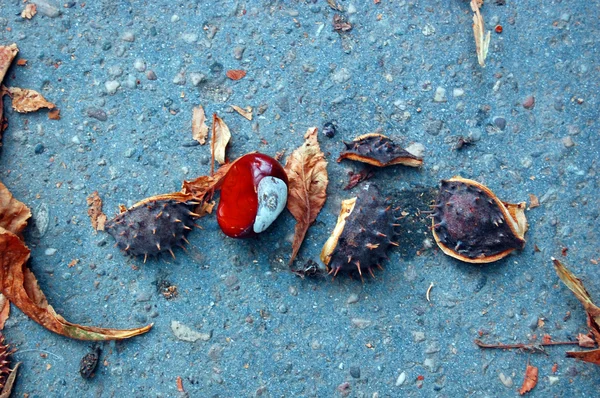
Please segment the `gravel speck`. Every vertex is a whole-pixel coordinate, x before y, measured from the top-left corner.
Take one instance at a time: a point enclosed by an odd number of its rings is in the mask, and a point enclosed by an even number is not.
[[[499,374],[499,378],[503,385],[508,388],[512,388],[513,384],[513,381],[511,377],[509,376],[505,376],[501,371]]]
[[[347,81],[351,78],[351,73],[345,68],[340,68],[332,73],[331,78],[331,80],[338,84],[343,83]]]
[[[135,60],[133,65],[134,69],[135,69],[140,72],[144,72],[146,69],[146,64],[144,60],[139,58]]]
[[[185,33],[181,35],[182,40],[187,43],[190,44],[192,44],[198,41],[198,34],[194,33]]]
[[[149,70],[146,72],[146,76],[148,80],[157,80],[157,76],[153,70]]]
[[[195,72],[191,72],[189,75],[192,85],[196,87],[200,85],[202,82],[206,81],[206,77],[203,73]]]
[[[34,152],[35,154],[39,154],[43,153],[44,149],[44,145],[40,143],[38,143],[34,148]]]
[[[135,40],[135,36],[132,32],[128,31],[129,32],[125,32],[122,36],[122,40],[128,42],[134,42]]]
[[[456,97],[461,97],[465,95],[464,89],[460,88],[454,88],[453,91],[453,96]]]
[[[53,256],[57,251],[57,249],[53,248],[49,248],[45,250],[45,255],[49,256]]]
[[[233,50],[233,54],[235,59],[237,60],[241,60],[245,51],[246,47],[244,46],[236,46]]]
[[[108,118],[106,112],[99,108],[91,107],[86,110],[86,112],[87,116],[91,117],[100,121],[106,121]]]
[[[173,83],[177,85],[185,85],[186,81],[185,71],[182,71],[178,73],[177,73],[173,79]]]
[[[195,342],[199,340],[206,341],[210,340],[212,333],[201,333],[194,330],[189,327],[178,321],[172,320],[171,323],[171,329],[176,338],[183,341],[191,342]]]
[[[37,6],[37,12],[50,18],[55,18],[61,15],[61,12],[56,5],[49,1],[45,0],[36,0],[32,2]]]
[[[533,109],[535,105],[535,98],[533,95],[529,95],[531,96],[526,97],[522,104],[522,106],[526,109]]]
[[[438,135],[443,126],[443,122],[440,120],[430,120],[426,122],[424,128],[427,133],[431,135],[436,136]]]
[[[573,140],[570,136],[565,136],[567,137],[563,137],[562,140],[563,145],[567,148],[573,147],[575,144]]]
[[[395,384],[398,387],[403,385],[406,379],[406,373],[404,372],[402,372],[398,377]]]
[[[424,332],[416,331],[417,332],[412,332],[413,336],[413,340],[418,343],[419,342],[421,342],[425,340],[425,334]]]
[[[358,318],[352,318],[351,322],[353,326],[358,328],[360,329],[364,329],[370,326],[372,323],[370,320]]]
[[[360,371],[360,367],[355,365],[351,366],[350,367],[350,371],[349,369],[350,374],[352,377],[357,379],[360,378],[361,373]]]
[[[351,293],[347,300],[347,304],[353,304],[358,302],[359,300],[359,296],[357,294]]]
[[[120,83],[118,81],[114,80],[110,80],[110,81],[105,82],[105,87],[108,94],[112,95],[116,93],[118,88],[120,87]]]
[[[495,125],[501,130],[504,130],[506,126],[506,119],[502,117],[495,117],[493,120]]]
[[[439,102],[437,103],[443,102],[447,102],[446,91],[443,87],[437,87],[435,91],[434,98],[434,102]]]
[[[437,371],[439,367],[437,360],[434,358],[426,358],[424,362],[423,361],[423,366],[433,373],[437,372]]]

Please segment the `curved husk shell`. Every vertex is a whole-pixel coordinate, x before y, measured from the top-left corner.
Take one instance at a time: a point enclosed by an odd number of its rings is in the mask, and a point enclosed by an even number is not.
[[[524,211],[526,206],[525,202],[514,204],[501,201],[489,188],[475,181],[457,176],[441,182],[440,192],[436,201],[432,224],[432,233],[439,247],[444,253],[461,261],[480,264],[493,262],[505,257],[513,251],[524,247],[525,242],[524,236],[528,227]]]
[[[385,167],[399,164],[413,167],[417,167],[421,166],[423,162],[422,158],[418,157],[407,151],[395,143],[389,138],[381,134],[373,133],[369,133],[358,137],[349,143],[344,142],[347,151],[342,152],[337,160],[338,162],[343,159],[347,159],[365,163],[379,167]]]

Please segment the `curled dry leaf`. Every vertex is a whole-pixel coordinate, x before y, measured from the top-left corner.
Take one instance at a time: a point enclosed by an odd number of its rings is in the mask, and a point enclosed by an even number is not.
[[[208,136],[209,127],[206,124],[206,119],[205,112],[202,106],[200,105],[194,108],[193,107],[192,124],[192,138],[197,141],[202,145],[204,145]]]
[[[60,120],[60,110],[56,108],[51,110],[48,113],[48,118],[52,120]]]
[[[16,56],[19,51],[17,45],[14,43],[8,46],[0,46],[0,84],[3,80],[5,75],[13,60]]]
[[[600,308],[594,304],[589,293],[588,293],[580,279],[579,279],[557,259],[552,258],[553,265],[559,277],[563,282],[574,294],[578,300],[582,303],[587,315],[587,323],[597,343],[600,344]]]
[[[373,133],[369,133],[358,137],[349,143],[343,142],[346,147],[346,151],[342,152],[337,161],[344,159],[352,160],[365,163],[379,167],[385,167],[399,164],[414,167],[418,167],[422,165],[423,159],[413,154],[402,148],[387,137],[381,134]]]
[[[21,14],[21,17],[27,19],[31,19],[37,12],[37,8],[36,4],[31,3],[27,3],[25,7]]]
[[[107,217],[102,210],[102,201],[99,196],[97,191],[94,191],[87,199],[88,210],[88,214],[90,218],[94,230],[99,231],[104,231],[105,224]]]
[[[228,70],[226,73],[226,75],[229,79],[234,80],[239,80],[246,76],[247,72],[244,70]]]
[[[479,9],[480,7],[477,0],[471,0],[471,8],[474,13],[473,18],[473,30],[475,39],[477,56],[480,66],[485,67],[485,60],[488,53],[491,36],[491,32],[489,30],[486,34],[484,21]]]
[[[253,120],[252,107],[248,106],[245,109],[235,105],[231,105],[232,110],[233,109],[239,114],[248,120]]]
[[[0,222],[0,272],[0,292],[30,318],[41,325],[54,332],[72,338],[84,340],[108,340],[129,338],[147,332],[152,325],[140,328],[126,330],[106,329],[77,325],[67,321],[50,306],[33,273],[27,268],[26,264],[30,255],[30,251],[19,236],[27,222],[27,218],[32,214],[24,204],[13,198],[4,185],[0,183],[0,212],[3,216]]]
[[[315,220],[327,198],[326,190],[328,183],[327,162],[323,153],[320,149],[317,139],[317,128],[313,127],[308,129],[304,136],[305,142],[290,155],[286,161],[285,170],[289,180],[289,191],[287,207],[297,221],[295,228],[292,256],[289,263],[291,264],[295,258],[303,241],[309,227]]]
[[[3,330],[5,323],[8,318],[10,314],[10,301],[2,294],[0,294],[0,330]]]
[[[522,386],[519,392],[522,395],[532,390],[536,386],[538,379],[538,368],[534,366],[528,364],[526,369],[524,381]]]
[[[581,333],[579,333],[577,337],[579,347],[590,348],[594,348],[595,346],[595,341],[587,335],[585,335]]]
[[[580,351],[570,351],[566,353],[567,357],[578,359],[582,361],[588,362],[600,366],[600,349],[594,349],[596,350]]]
[[[189,194],[194,201],[203,202],[210,200],[212,197],[212,192],[219,189],[225,176],[234,162],[236,161],[222,165],[213,176],[201,176],[193,180],[183,182],[181,192],[184,194]]]
[[[9,87],[8,91],[12,97],[12,106],[15,111],[22,113],[34,112],[42,108],[54,109],[56,105],[46,100],[41,94],[34,90],[17,88],[18,87]]]
[[[228,127],[222,119],[215,114],[213,114],[213,131],[212,150],[214,158],[221,165],[225,163],[225,154],[226,148],[231,137],[230,131]]]

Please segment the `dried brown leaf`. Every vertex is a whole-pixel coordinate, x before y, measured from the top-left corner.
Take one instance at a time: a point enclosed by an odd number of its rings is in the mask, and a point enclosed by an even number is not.
[[[176,381],[177,386],[177,390],[180,392],[184,392],[183,384],[182,379],[180,376],[177,376]]]
[[[476,49],[478,60],[480,66],[485,67],[485,60],[487,56],[489,48],[491,37],[491,33],[489,30],[486,34],[484,21],[479,10],[480,6],[478,0],[471,0],[471,8],[474,13],[473,18],[473,30],[475,39]]]
[[[225,163],[225,154],[226,148],[231,137],[230,131],[228,127],[222,119],[215,114],[213,114],[213,132],[214,134],[212,144],[212,150],[214,158],[221,165]]]
[[[566,353],[567,357],[578,359],[587,362],[595,364],[600,366],[600,347],[599,349],[584,351],[570,351]]]
[[[192,138],[197,141],[202,145],[204,145],[208,136],[209,127],[206,124],[206,119],[205,112],[202,106],[200,105],[194,108],[193,107],[192,124]]]
[[[589,348],[593,348],[595,347],[595,343],[593,339],[588,336],[581,333],[577,335],[577,339],[580,347]]]
[[[11,87],[7,89],[12,98],[12,106],[15,111],[22,113],[34,112],[42,108],[54,109],[56,105],[46,100],[41,94],[34,90],[17,88],[18,87]]]
[[[90,218],[94,230],[99,231],[104,231],[104,228],[107,217],[102,210],[102,201],[99,196],[97,191],[94,191],[87,199],[88,210],[88,214]]]
[[[52,120],[60,120],[60,110],[57,108],[53,109],[48,112],[48,118]]]
[[[314,127],[308,129],[304,136],[305,142],[290,155],[286,161],[285,170],[289,180],[289,190],[287,207],[297,221],[295,228],[292,256],[289,263],[291,264],[295,258],[303,241],[309,227],[315,220],[327,198],[326,189],[328,184],[327,165],[324,154],[320,149],[317,139],[318,128]]]
[[[239,114],[248,120],[253,120],[252,107],[248,106],[245,109],[235,105],[231,105],[232,110],[233,109]]]
[[[327,0],[327,2],[330,8],[334,10],[341,11],[339,12],[343,11],[343,7],[334,0]]]
[[[21,17],[27,19],[31,19],[37,12],[37,8],[36,4],[28,3],[25,7],[21,14]]]
[[[334,30],[346,32],[351,30],[352,29],[352,25],[348,22],[346,21],[344,17],[339,14],[334,14],[333,19],[333,26]]]
[[[12,392],[12,389],[17,375],[18,369],[22,362],[18,362],[15,366],[10,372],[4,384],[0,393],[0,398],[9,398]]]
[[[211,199],[212,193],[220,188],[224,178],[230,168],[236,161],[222,165],[213,176],[201,176],[191,181],[183,181],[181,192],[186,195],[190,195],[190,200],[194,200],[203,203]]]
[[[538,379],[538,368],[534,366],[528,364],[526,369],[524,381],[522,386],[519,392],[522,395],[532,390],[536,386]]]
[[[529,209],[532,209],[540,206],[539,200],[537,196],[533,194],[529,194]]]
[[[587,314],[587,323],[591,330],[596,342],[600,344],[600,308],[593,303],[590,294],[588,293],[580,279],[579,279],[557,259],[553,258],[552,259],[555,269],[559,277],[568,288],[573,292],[576,297],[582,304]]]
[[[3,79],[13,60],[16,56],[19,51],[17,45],[14,43],[8,46],[0,46],[0,83],[2,83]]]
[[[20,237],[23,230],[27,224],[27,220],[31,217],[31,212],[27,206],[13,197],[13,196],[6,186],[0,182],[0,227]]]
[[[247,72],[244,70],[228,70],[226,73],[226,75],[229,79],[234,80],[239,80],[246,76]]]
[[[30,251],[19,237],[6,229],[0,227],[0,252],[4,253],[0,260],[0,290],[7,298],[30,318],[49,330],[67,337],[83,340],[112,340],[129,338],[149,331],[152,325],[139,328],[126,330],[108,329],[78,325],[69,322],[54,311],[53,307],[49,305],[45,296],[39,287],[37,280],[32,272],[25,266],[30,255]]]
[[[4,328],[5,323],[9,316],[10,312],[10,301],[2,294],[0,294],[0,330],[3,330]]]
[[[1,87],[0,88],[0,148],[2,145],[2,135],[8,126],[8,122],[6,118],[3,113],[3,96],[4,94]]]

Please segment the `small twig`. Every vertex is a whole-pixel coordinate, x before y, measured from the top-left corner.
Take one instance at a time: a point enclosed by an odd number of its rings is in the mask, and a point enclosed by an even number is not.
[[[64,361],[64,358],[58,355],[51,352],[39,349],[28,349],[24,350],[18,350],[17,353],[20,354],[31,352],[40,352],[46,354],[51,355],[63,361]]]
[[[505,344],[501,343],[493,344],[487,344],[478,339],[473,340],[480,348],[497,349],[520,349],[532,351],[544,351],[539,348],[543,346],[566,345],[576,345],[580,344],[576,341],[549,342],[543,342],[536,344],[526,344],[522,343],[514,344]]]

